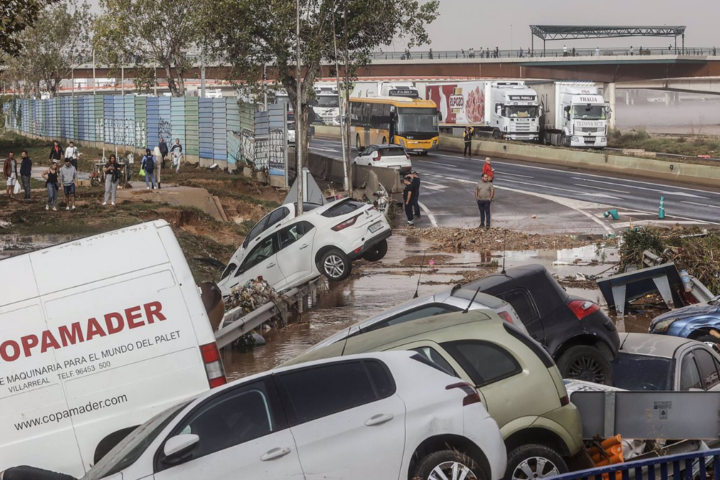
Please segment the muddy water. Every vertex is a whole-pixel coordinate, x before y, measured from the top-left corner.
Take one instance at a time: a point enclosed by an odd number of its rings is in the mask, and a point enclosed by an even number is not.
[[[390,238],[388,254],[382,261],[374,264],[364,263],[355,266],[353,276],[341,283],[327,284],[307,310],[298,316],[299,321],[279,331],[270,331],[264,335],[268,344],[247,354],[228,350],[222,356],[229,378],[235,379],[272,368],[296,356],[317,342],[355,323],[413,298],[418,283],[420,264],[424,264],[424,271],[420,279],[419,296],[426,295],[449,288],[454,284],[464,281],[465,275],[491,274],[501,270],[502,252],[446,254],[433,253],[429,251],[431,244],[422,240],[397,235]],[[593,245],[574,249],[507,252],[505,258],[507,268],[530,264],[542,264],[559,278],[574,277],[579,273],[586,276],[611,273],[618,260],[616,251],[611,249],[599,250]],[[608,310],[598,288],[581,288],[586,285],[591,286],[593,282],[584,282],[580,288],[567,286],[566,290],[570,293],[596,302]],[[635,331],[647,331],[648,319],[639,320],[628,317]],[[625,325],[620,321],[619,330],[624,331]]]

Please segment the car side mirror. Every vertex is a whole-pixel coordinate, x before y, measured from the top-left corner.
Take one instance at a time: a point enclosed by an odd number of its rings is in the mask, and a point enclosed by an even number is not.
[[[165,443],[163,450],[164,457],[161,461],[166,464],[176,464],[187,458],[191,453],[199,447],[200,436],[193,434],[182,434],[169,438]]]

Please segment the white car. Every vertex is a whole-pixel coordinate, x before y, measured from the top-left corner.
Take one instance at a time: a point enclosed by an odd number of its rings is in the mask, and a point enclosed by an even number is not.
[[[370,145],[360,152],[354,160],[353,164],[368,166],[390,168],[395,168],[399,170],[399,173],[403,175],[409,173],[412,169],[412,163],[410,157],[402,146],[385,144],[387,145]]]
[[[129,435],[91,470],[82,480],[116,479],[133,480],[153,478],[157,480],[193,479],[220,480],[239,478],[258,480],[304,479],[313,480],[332,478],[347,480],[385,479],[405,480],[409,478],[436,479],[497,480],[503,477],[506,465],[506,450],[496,423],[488,414],[476,390],[469,384],[449,375],[416,352],[385,352],[348,356],[277,369],[242,379],[164,411]]]
[[[350,275],[353,260],[361,257],[372,262],[383,258],[387,251],[387,238],[391,236],[391,228],[385,217],[371,205],[346,198],[313,209],[295,217],[295,205],[283,205],[266,216],[253,228],[224,271],[218,285],[223,296],[228,296],[233,287],[244,284],[260,276],[278,291],[286,290],[302,284],[322,274],[332,281],[340,281]]]

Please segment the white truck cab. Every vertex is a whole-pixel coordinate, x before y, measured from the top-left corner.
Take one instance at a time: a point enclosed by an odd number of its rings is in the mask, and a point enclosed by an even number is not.
[[[539,137],[539,116],[540,112],[537,94],[533,89],[528,87],[521,81],[514,81],[510,82],[490,82],[489,95],[490,124],[493,128],[493,137],[520,141],[537,141]]]

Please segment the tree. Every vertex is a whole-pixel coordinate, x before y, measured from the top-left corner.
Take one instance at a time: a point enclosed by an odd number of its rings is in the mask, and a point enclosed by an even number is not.
[[[44,90],[52,97],[57,96],[62,80],[71,76],[74,66],[89,59],[90,54],[89,43],[90,29],[93,19],[88,2],[79,3],[75,0],[66,0],[43,9],[39,14],[33,27],[26,28],[18,38],[21,47],[16,57],[6,57],[6,67],[3,77],[12,83],[25,95],[39,97]]]
[[[300,6],[302,66],[300,92],[296,83],[295,53],[296,3],[290,0],[203,0],[202,7],[203,30],[209,37],[208,49],[231,64],[233,77],[242,81],[249,88],[259,85],[264,65],[272,66],[280,86],[286,90],[293,106],[300,95],[302,107],[301,115],[304,132],[296,132],[296,139],[303,153],[307,154],[308,104],[314,95],[313,86],[324,62],[332,63],[334,56],[333,35],[347,53],[344,57],[348,79],[353,75],[356,67],[367,62],[370,53],[399,39],[404,40],[409,48],[429,42],[425,27],[437,17],[439,1],[431,0],[420,4],[419,0],[396,0],[392,2],[381,0],[303,0]]]
[[[0,6],[0,13],[2,13],[2,20],[0,20],[0,53],[12,56],[17,56],[22,48],[21,37],[18,35],[27,28],[33,26],[40,12],[48,5],[57,0],[4,0]]]
[[[165,71],[168,86],[173,96],[184,96],[186,73],[192,65],[190,54],[196,48],[199,31],[197,27],[197,9],[194,0],[100,0],[99,4],[104,13],[97,20],[94,31],[94,46],[98,59],[117,68],[123,63],[132,62],[147,69],[157,66]]]

